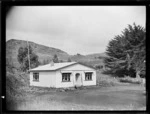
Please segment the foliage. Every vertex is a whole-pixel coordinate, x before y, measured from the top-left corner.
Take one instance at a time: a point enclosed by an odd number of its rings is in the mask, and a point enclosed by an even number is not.
[[[103,69],[103,65],[97,65],[94,67],[98,70],[99,69]]]
[[[112,75],[103,74],[103,72],[101,71],[96,71],[97,80],[96,81],[96,85],[99,86],[103,87],[108,86],[106,87],[111,86],[112,86],[116,85],[121,84],[118,80],[118,79],[111,76]]]
[[[59,60],[56,54],[55,54],[53,58],[53,62],[55,63],[59,63]]]
[[[137,80],[136,78],[132,78],[127,76],[128,77],[122,78],[120,78],[119,81],[125,83],[140,84],[142,83],[142,80]]]
[[[22,91],[24,87],[29,86],[29,75],[26,73],[24,73],[17,69],[13,67],[13,68],[8,65],[5,67],[7,67],[6,78],[6,102],[7,106],[6,107],[7,109],[16,108],[16,104],[15,106],[14,104],[18,98],[21,98],[25,96],[25,95]],[[12,72],[12,70],[14,71],[15,69],[15,72]]]
[[[71,62],[71,60],[72,59],[68,58],[67,62]]]
[[[47,59],[44,59],[43,62],[40,63],[40,65],[45,65],[49,63],[51,61]]]
[[[28,48],[26,47],[20,47],[18,50],[18,54],[17,58],[18,56],[18,61],[21,65],[21,70],[23,71],[27,71],[29,68],[28,53]],[[39,64],[38,57],[33,51],[30,45],[29,48],[29,52],[30,64],[30,68],[34,68],[38,66]]]
[[[61,63],[65,62],[63,60],[59,60],[60,64]]]
[[[77,53],[77,56],[81,56],[81,54]]]
[[[134,76],[138,76],[141,72],[145,70],[145,62],[144,64],[145,56],[145,33],[146,33],[144,28],[134,23],[133,26],[129,25],[128,24],[128,28],[125,28],[121,35],[115,36],[115,38],[110,41],[106,50],[106,54],[110,57],[105,58],[105,60],[104,61],[107,66],[107,67],[111,68],[112,73],[113,73],[119,76],[125,76],[123,75]]]
[[[14,73],[14,69],[17,69],[14,64],[12,60],[12,58],[6,58],[6,71],[8,71],[12,73]]]

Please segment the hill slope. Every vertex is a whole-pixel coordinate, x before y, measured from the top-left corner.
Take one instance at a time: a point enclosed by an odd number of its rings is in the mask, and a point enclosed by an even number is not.
[[[45,60],[51,60],[56,53],[58,57],[61,60],[67,60],[70,55],[69,55],[65,52],[59,49],[54,48],[45,46],[31,42],[29,42],[29,44],[33,49],[35,53],[39,56],[39,61],[42,62]],[[27,46],[27,42],[22,40],[18,40],[12,39],[6,42],[6,56],[7,60],[11,61],[12,62],[14,63],[11,63],[15,65],[13,66],[19,67],[19,64],[17,60],[18,50],[21,46],[23,47]]]
[[[57,54],[59,60],[67,61],[69,57],[72,60],[70,61],[81,62],[91,66],[99,65],[103,64],[103,60],[106,56],[106,54],[104,53],[100,53],[85,55],[78,54],[76,55],[70,55],[66,52],[62,51],[62,50],[50,47],[45,46],[43,45],[37,44],[33,42],[29,42],[29,44],[33,49],[35,53],[39,56],[39,60],[41,63],[45,60],[46,60],[50,61],[56,53],[56,56]],[[20,67],[20,63],[19,65],[17,58],[18,53],[18,49],[22,46],[23,47],[27,46],[27,42],[22,40],[18,40],[12,39],[6,42],[6,55],[7,61],[11,62],[11,64],[14,64],[12,65],[18,68]]]

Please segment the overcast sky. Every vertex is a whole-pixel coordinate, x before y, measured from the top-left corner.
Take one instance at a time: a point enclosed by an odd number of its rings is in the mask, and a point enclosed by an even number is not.
[[[27,40],[32,41],[39,44],[60,49],[70,54],[74,54],[78,53],[83,54],[99,53],[104,52],[108,43],[115,35],[119,35],[123,29],[127,27],[130,23],[132,26],[134,22],[139,25],[145,27],[146,17],[146,10],[145,6],[17,6],[12,9],[7,17],[6,24],[6,41],[13,39]]]

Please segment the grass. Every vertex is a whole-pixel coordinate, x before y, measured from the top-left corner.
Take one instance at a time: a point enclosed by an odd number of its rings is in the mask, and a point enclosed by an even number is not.
[[[116,78],[112,76],[107,74],[107,75],[102,73],[102,71],[98,71],[96,72],[97,78],[97,86],[106,86],[104,87],[109,86],[113,86],[121,84],[123,84],[119,82],[118,78]]]
[[[128,76],[127,76],[123,78],[119,78],[119,81],[125,83],[139,84],[141,84],[145,85],[145,79],[140,78],[142,79],[132,78]]]
[[[27,102],[22,105],[21,104],[18,108],[17,106],[17,110],[39,110],[37,111],[42,110],[135,110],[133,109],[138,110],[145,110],[145,107],[143,107],[136,109],[134,106],[134,104],[125,105],[119,106],[113,106],[115,107],[109,106],[92,106],[79,104],[69,103],[63,103],[63,105],[61,105],[62,103],[60,102],[52,101],[49,103],[50,102],[40,101],[42,102],[36,101],[31,102],[33,103],[29,103]]]
[[[138,79],[127,76],[123,78],[111,76],[109,73],[109,75],[107,74],[103,74],[102,71],[97,71],[97,85],[104,86],[113,86],[118,85],[133,84],[138,84],[145,85],[145,79],[144,78]]]
[[[14,105],[16,110],[145,110],[144,102],[145,102],[143,95],[141,93],[141,89],[139,92],[139,87],[135,87],[138,89],[136,90],[134,90],[135,86],[132,85],[132,87],[130,86],[126,87],[128,86],[122,87],[123,86],[98,88],[79,90],[67,92],[59,92],[47,93],[35,94],[25,99],[17,100]]]

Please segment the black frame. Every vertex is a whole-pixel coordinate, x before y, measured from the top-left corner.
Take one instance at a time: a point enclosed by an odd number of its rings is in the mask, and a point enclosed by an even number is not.
[[[122,6],[127,5],[131,6],[135,5],[142,6],[140,5],[145,5],[147,10],[146,15],[147,15],[146,26],[146,30],[148,31],[150,27],[150,23],[148,18],[149,18],[150,7],[149,2],[148,0],[123,0],[119,1],[115,0],[95,0],[86,0],[88,1],[80,0],[82,1],[75,0],[67,1],[61,0],[63,1],[56,0],[52,0],[48,2],[47,0],[40,1],[26,0],[17,0],[13,1],[12,0],[8,1],[1,1],[0,7],[1,5],[1,10],[2,10],[0,14],[1,20],[0,24],[2,25],[1,30],[1,36],[0,40],[1,42],[1,47],[0,51],[1,51],[3,56],[2,57],[0,52],[1,60],[3,61],[0,61],[2,67],[3,66],[0,71],[1,77],[1,93],[2,91],[1,96],[6,96],[6,67],[4,67],[6,64],[6,49],[3,49],[6,47],[5,40],[5,19],[6,13],[5,8],[8,6],[13,6],[15,5],[20,6],[33,5],[31,6],[40,5],[53,5],[51,6],[58,5],[79,5],[77,6],[84,5],[89,5],[89,6],[93,5],[97,6],[102,5],[118,5]],[[49,113],[49,111],[29,111],[17,111],[19,110],[12,111],[8,111],[6,108],[6,98],[2,98],[1,100],[2,104],[1,111],[3,113],[23,113],[21,112],[28,113]],[[147,111],[134,111],[136,110],[131,111],[127,110],[127,112],[132,113],[137,112],[142,113],[146,113],[148,112],[148,108],[145,110]],[[146,67],[149,67],[148,63],[149,59],[146,59]],[[150,36],[150,33],[148,32],[146,32],[146,35],[147,37]],[[148,91],[149,86],[146,86],[146,90]],[[146,107],[149,107],[148,106],[148,101],[150,100],[146,99],[148,100],[147,103]],[[111,111],[107,111],[109,113],[113,113]],[[124,112],[122,111],[114,111],[117,112]],[[147,52],[149,48],[146,48],[146,50]],[[84,111],[79,111],[80,114],[80,112],[82,113]],[[146,72],[146,73],[148,72],[149,73],[148,69]],[[61,112],[56,111],[56,112],[61,113]],[[148,94],[145,95],[148,97]],[[67,112],[69,111],[65,111],[63,112]],[[102,112],[106,112],[106,111],[102,111]],[[146,55],[149,56],[149,54]],[[147,79],[149,78],[147,77],[146,77]],[[145,84],[148,85],[148,83]],[[148,43],[147,41],[146,43]],[[54,112],[53,110],[52,112]],[[1,72],[2,71],[4,72]]]

